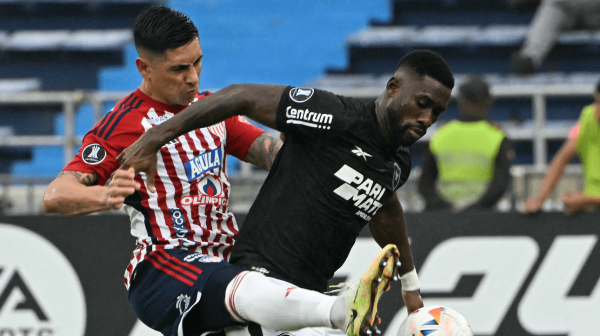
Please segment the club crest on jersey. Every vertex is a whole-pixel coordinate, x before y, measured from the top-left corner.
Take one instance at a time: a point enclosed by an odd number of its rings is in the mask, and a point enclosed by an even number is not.
[[[202,153],[184,164],[187,173],[188,181],[192,182],[200,177],[205,173],[216,168],[221,167],[222,157],[222,152],[221,147]]]
[[[221,123],[214,125],[208,127],[208,130],[213,134],[221,138],[224,137],[224,131],[223,127]]]
[[[105,149],[101,145],[94,143],[96,144],[91,144],[85,147],[85,148],[82,152],[82,157],[83,161],[89,164],[93,165],[101,163],[106,157],[107,153]]]
[[[184,205],[207,205],[226,206],[228,203],[227,197],[223,197],[223,191],[222,184],[219,178],[215,176],[209,175],[205,175],[198,183],[198,189],[200,194],[196,196],[186,196],[182,197],[181,202]]]
[[[360,173],[347,165],[343,165],[334,175],[345,183],[333,191],[333,192],[347,201],[351,201],[357,209],[356,215],[368,222],[384,204],[379,202],[386,191],[386,188],[368,178],[366,178]]]
[[[300,103],[307,101],[312,97],[314,93],[314,89],[310,88],[294,88],[290,90],[289,95],[291,99],[295,102]]]
[[[186,311],[190,303],[190,298],[188,295],[184,294],[180,294],[177,298],[176,305],[176,309],[178,309],[181,315],[184,311]]]
[[[393,186],[394,190],[396,190],[401,181],[401,169],[398,164],[394,162],[394,167],[393,182]]]

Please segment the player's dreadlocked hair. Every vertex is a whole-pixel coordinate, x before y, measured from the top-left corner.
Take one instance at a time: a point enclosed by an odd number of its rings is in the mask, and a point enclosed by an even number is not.
[[[169,49],[177,48],[186,45],[199,35],[197,29],[191,20],[185,14],[164,6],[152,6],[137,17],[134,27],[134,39],[135,45],[138,50],[141,48],[157,54],[163,54]]]
[[[396,70],[400,68],[409,68],[415,71],[420,76],[428,76],[438,81],[448,88],[453,89],[454,85],[454,77],[447,63],[441,55],[429,50],[415,50],[405,55],[400,61]]]

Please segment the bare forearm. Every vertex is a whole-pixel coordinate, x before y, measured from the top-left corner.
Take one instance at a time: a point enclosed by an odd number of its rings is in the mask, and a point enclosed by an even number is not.
[[[552,161],[550,165],[546,174],[543,179],[539,190],[535,198],[541,201],[545,201],[550,195],[554,189],[560,179],[562,178],[564,169],[568,162],[568,161],[557,159]]]
[[[396,196],[394,195],[391,205],[382,210],[369,223],[370,230],[376,242],[382,247],[388,244],[396,244],[400,253],[400,260],[402,264],[398,271],[401,275],[410,271],[414,268],[414,264],[410,247],[402,208]],[[395,201],[398,205],[394,204]]]
[[[241,84],[237,85],[231,85],[211,95],[192,104],[172,118],[148,131],[144,136],[148,137],[156,152],[165,143],[192,130],[210,126],[236,115],[244,115],[268,127],[275,128],[275,112],[284,86],[255,84]]]
[[[559,151],[552,160],[547,172],[542,182],[541,188],[536,197],[537,200],[542,202],[548,198],[561,178],[565,167],[568,163],[576,154],[576,139],[567,139]]]
[[[76,172],[68,172],[65,175],[63,171],[60,176],[49,185],[44,195],[43,206],[44,211],[50,213],[58,213],[64,215],[81,215],[99,211],[110,210],[104,201],[105,191],[106,187],[100,186],[87,186],[78,182],[74,174],[67,174]],[[83,177],[83,179],[89,179],[89,177]]]

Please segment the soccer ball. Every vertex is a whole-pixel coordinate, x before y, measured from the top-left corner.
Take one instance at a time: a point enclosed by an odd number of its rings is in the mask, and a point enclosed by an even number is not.
[[[465,318],[459,313],[454,310],[444,306],[425,306],[410,314],[402,324],[398,332],[398,336],[474,336]]]

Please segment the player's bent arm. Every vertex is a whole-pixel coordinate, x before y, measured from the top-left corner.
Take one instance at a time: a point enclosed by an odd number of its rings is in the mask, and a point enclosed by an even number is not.
[[[101,208],[101,197],[103,187],[95,185],[98,179],[95,174],[86,173],[74,171],[62,171],[50,184],[46,190],[43,199],[43,211],[50,213],[58,213],[64,215],[76,215],[89,213]]]
[[[569,138],[561,147],[552,160],[547,172],[544,177],[539,191],[535,197],[525,202],[523,212],[526,213],[538,212],[544,202],[550,195],[563,174],[564,169],[568,163],[576,154],[577,138]]]
[[[155,153],[162,145],[175,138],[192,130],[209,126],[215,124],[235,115],[244,115],[270,128],[276,128],[276,112],[280,98],[286,86],[259,84],[234,84],[223,89],[190,105],[174,117],[144,133],[140,139],[147,140]]]
[[[236,115],[244,115],[270,128],[276,128],[276,113],[280,98],[286,87],[281,85],[249,84],[240,84],[238,85],[231,85],[207,97],[200,100],[189,106],[169,120],[147,131],[135,142],[121,153],[118,158],[123,168],[135,167],[135,173],[144,172],[149,176],[154,176],[156,172],[156,154],[162,145],[175,138],[192,130],[209,126]],[[153,178],[148,180],[148,187],[151,192],[155,191]]]
[[[414,270],[414,264],[410,247],[402,207],[395,192],[387,201],[386,203],[376,215],[369,223],[369,228],[375,241],[382,247],[388,244],[394,244],[398,247],[400,254],[400,260],[402,264],[399,269],[400,276]]]
[[[263,133],[256,138],[251,145],[248,150],[244,161],[248,162],[263,168],[268,171],[271,169],[274,160],[283,143],[281,140],[274,138],[267,133]]]
[[[402,207],[395,193],[378,213],[369,223],[369,227],[374,238],[381,247],[391,243],[396,245],[400,252],[400,260],[402,264],[399,269],[402,282],[402,297],[408,312],[411,313],[419,308],[423,307],[423,301],[420,295],[418,278],[415,270],[409,243]]]
[[[117,209],[121,207],[126,196],[133,193],[137,189],[139,189],[139,184],[134,181],[134,176],[133,169],[128,171],[124,170],[117,170],[108,186],[97,186],[97,176],[93,174],[74,171],[62,171],[50,184],[45,192],[43,202],[43,208],[45,212],[54,213],[58,213],[64,215],[81,215],[88,214],[93,212]]]

